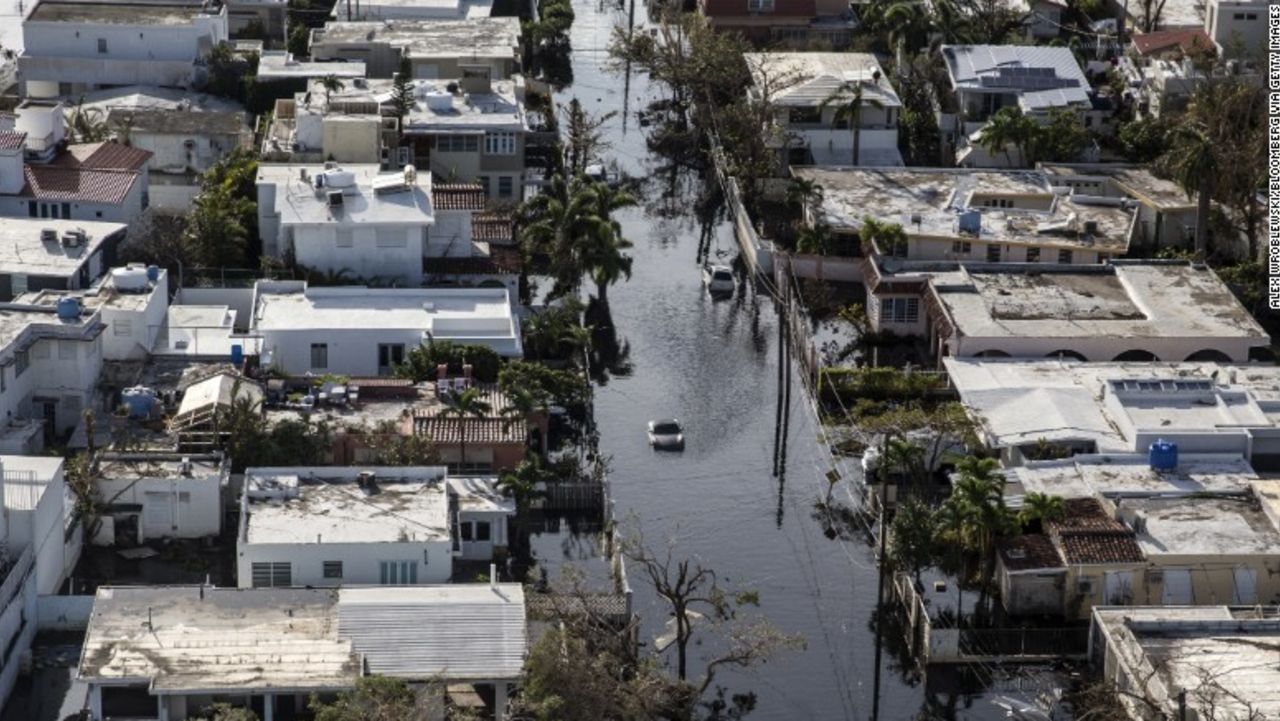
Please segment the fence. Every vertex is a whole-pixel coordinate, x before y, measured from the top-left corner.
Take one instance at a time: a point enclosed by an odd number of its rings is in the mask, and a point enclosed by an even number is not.
[[[774,260],[777,250],[773,243],[760,237],[741,199],[741,192],[737,179],[727,173],[723,151],[717,134],[713,131],[708,131],[708,135],[716,177],[725,196],[727,206],[735,228],[735,235],[748,266],[754,274],[772,275],[776,269]]]
[[[905,640],[920,665],[983,662],[1022,662],[1029,663],[1068,658],[1084,659],[1087,654],[1089,629],[1085,627],[1037,628],[942,628],[934,626],[922,597],[916,592],[913,580],[904,573],[895,573],[891,582],[892,593],[904,618]]]

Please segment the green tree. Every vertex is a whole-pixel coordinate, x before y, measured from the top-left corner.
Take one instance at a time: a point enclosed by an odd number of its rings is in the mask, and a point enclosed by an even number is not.
[[[336,76],[331,74],[323,77],[318,81],[325,93],[325,101],[327,107],[331,94],[345,89],[345,82]]]
[[[834,246],[834,239],[830,227],[824,223],[817,223],[813,225],[802,227],[797,236],[796,249],[800,254],[826,255],[831,252]]]
[[[1061,520],[1065,515],[1065,503],[1062,497],[1038,492],[1031,492],[1024,495],[1023,505],[1018,514],[1018,520],[1026,531],[1032,533],[1038,533],[1042,531],[1044,522]]]
[[[216,703],[201,710],[197,716],[190,717],[192,721],[259,721],[259,717],[249,708],[236,706],[225,703]]]
[[[110,135],[111,131],[106,117],[101,109],[97,107],[85,107],[83,96],[72,110],[67,123],[68,134],[72,142],[81,143],[91,143],[106,140]]]
[[[864,253],[869,255],[875,252],[893,257],[905,257],[908,252],[908,237],[902,225],[897,223],[881,222],[870,216],[865,216],[859,229],[859,237],[862,242]]]
[[[456,419],[458,424],[460,453],[460,466],[466,466],[466,449],[468,425],[471,419],[484,419],[492,410],[488,401],[484,397],[480,389],[472,387],[467,389],[451,398],[448,404],[439,414],[444,417]]]
[[[977,144],[992,155],[1003,153],[1010,167],[1028,164],[1031,156],[1030,147],[1039,131],[1039,127],[1036,121],[1024,115],[1020,109],[1014,106],[1006,106],[994,112],[979,132]],[[1016,149],[1019,154],[1019,160],[1016,164],[1009,147]]]
[[[883,459],[883,465],[888,472],[900,474],[909,484],[917,487],[927,482],[929,471],[927,464],[925,447],[917,442],[901,437],[888,438]]]
[[[586,270],[596,285],[596,297],[603,306],[608,304],[607,290],[609,286],[624,278],[630,279],[633,259],[625,252],[633,247],[632,243],[623,236],[621,225],[613,216],[618,210],[635,205],[637,200],[627,192],[610,188],[604,183],[594,183],[595,206],[592,212],[594,219],[590,226],[591,231],[583,237],[583,248],[580,254]]]
[[[406,355],[404,362],[395,369],[396,375],[418,383],[437,380],[439,365],[445,365],[450,374],[462,374],[464,365],[471,365],[474,379],[485,384],[497,381],[503,358],[487,346],[454,343],[447,340],[430,340],[410,350]]]
[[[949,502],[953,500],[960,505],[968,519],[966,531],[971,547],[977,554],[982,564],[982,572],[979,578],[979,609],[983,611],[994,577],[997,545],[996,538],[1016,531],[1015,517],[1005,503],[1003,491],[1006,477],[1000,472],[998,460],[987,458],[970,457],[963,458],[956,466],[957,476]]]
[[[1073,162],[1078,160],[1091,141],[1090,134],[1084,125],[1082,115],[1071,109],[1058,108],[1050,111],[1047,123],[1042,126],[1037,123],[1034,130],[1030,132],[1031,138],[1027,148],[1031,156],[1026,159],[1030,166],[1038,162]]]
[[[889,27],[888,37],[892,46],[899,57],[908,57],[914,55],[927,46],[934,31],[934,19],[925,5],[909,0],[900,0],[889,5],[883,15],[883,23]]]
[[[1180,126],[1173,134],[1173,145],[1162,160],[1188,198],[1196,197],[1197,207],[1195,238],[1195,252],[1197,259],[1204,260],[1208,252],[1208,228],[1210,208],[1216,179],[1221,169],[1213,140],[1205,126],[1192,122]]]
[[[933,564],[936,550],[937,519],[932,509],[917,497],[909,497],[899,503],[891,524],[887,555],[894,567],[912,575],[918,585],[922,570]]]
[[[512,498],[516,505],[516,536],[522,544],[525,540],[527,531],[527,523],[533,501],[540,497],[542,493],[537,486],[555,479],[553,474],[544,467],[539,459],[535,457],[522,461],[514,470],[505,472],[499,478],[498,487],[506,496]]]
[[[407,117],[416,104],[411,64],[407,53],[401,56],[397,72],[394,74],[390,104],[396,117],[400,122],[402,132]]]
[[[824,99],[820,106],[823,111],[828,107],[835,107],[834,120],[837,124],[848,122],[853,134],[852,165],[858,166],[860,159],[861,121],[863,111],[868,107],[883,110],[885,106],[881,100],[865,92],[869,86],[874,92],[879,92],[878,84],[880,80],[879,71],[875,71],[873,84],[862,80],[843,82]]]
[[[578,98],[574,96],[565,109],[566,119],[565,170],[571,178],[582,174],[588,166],[597,160],[601,154],[610,147],[601,130],[606,123],[617,115],[617,111],[611,111],[595,117],[584,110]]]
[[[310,34],[311,28],[303,24],[291,24],[287,42],[287,51],[292,55],[299,59],[309,57]]]
[[[1121,152],[1127,161],[1137,163],[1148,163],[1157,159],[1169,146],[1175,123],[1167,117],[1148,116],[1122,124],[1117,133],[1117,138],[1120,144]]]
[[[257,265],[255,249],[258,241],[256,180],[258,160],[253,151],[238,149],[229,153],[201,176],[199,192],[193,200],[184,235],[185,244],[199,264],[208,267],[248,267]]]
[[[420,711],[414,691],[405,680],[381,676],[365,676],[357,679],[354,690],[341,692],[334,701],[325,704],[315,694],[310,698],[309,709],[314,715],[314,721],[401,721],[417,717]]]
[[[521,361],[515,361],[505,365],[499,374],[498,383],[499,389],[505,394],[512,395],[522,391],[528,392],[535,398],[547,398],[554,404],[566,407],[581,406],[586,400],[590,390],[580,373],[550,368],[541,363]]]
[[[590,344],[590,331],[581,325],[580,318],[584,306],[575,298],[567,298],[559,304],[530,312],[522,323],[523,340],[526,353],[539,361],[548,358],[562,360],[576,360]]]

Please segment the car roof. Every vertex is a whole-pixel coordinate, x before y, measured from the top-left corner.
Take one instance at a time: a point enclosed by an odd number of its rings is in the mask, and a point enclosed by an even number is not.
[[[654,425],[671,424],[680,425],[679,419],[671,418],[665,419],[659,419],[650,422]]]

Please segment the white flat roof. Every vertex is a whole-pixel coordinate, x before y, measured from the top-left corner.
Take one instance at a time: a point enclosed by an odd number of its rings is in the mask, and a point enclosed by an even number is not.
[[[245,476],[245,486],[248,497],[245,543],[253,544],[376,543],[439,541],[450,539],[449,508],[444,468],[291,468],[247,469]],[[259,488],[273,481],[270,487],[296,489],[296,495],[288,498],[288,492],[274,498],[254,498]],[[375,472],[376,491],[371,493],[358,487],[355,477],[364,469]]]
[[[1094,619],[1106,630],[1110,645],[1132,678],[1149,679],[1149,692],[1169,718],[1177,717],[1177,693],[1186,688],[1188,707],[1207,715],[1209,702],[1217,718],[1246,719],[1252,713],[1261,714],[1258,718],[1280,718],[1280,667],[1275,662],[1275,649],[1280,643],[1280,620],[1260,618],[1254,609],[1229,609],[1225,606],[1199,607],[1125,607],[1094,609]]]
[[[1115,261],[1105,266],[1055,266],[1030,272],[1027,266],[982,265],[934,275],[931,285],[958,334],[971,338],[1059,338],[1100,337],[1148,338],[1204,338],[1208,347],[1214,339],[1256,339],[1260,345],[1270,344],[1268,335],[1210,269],[1177,262],[1147,261]]]
[[[332,76],[343,79],[364,78],[366,74],[366,64],[360,61],[304,61],[295,59],[291,54],[285,51],[268,51],[261,54],[257,74],[258,81],[262,81],[301,78],[318,78]]]
[[[1127,250],[1135,213],[1118,206],[1090,204],[1084,196],[1062,196],[1054,193],[1047,174],[1038,170],[979,170],[948,168],[910,168],[813,166],[793,168],[793,175],[820,184],[824,194],[813,206],[817,219],[835,229],[857,231],[867,215],[880,221],[900,224],[908,236],[994,243],[1022,243],[1121,254]],[[982,207],[983,196],[1034,203],[1046,210]],[[976,209],[982,216],[978,233],[959,231],[959,211]],[[1086,234],[1085,226],[1090,221],[1095,228]]]
[[[1133,513],[1142,521],[1129,523],[1135,528],[1136,538],[1146,556],[1210,556],[1271,555],[1280,553],[1280,533],[1265,513],[1254,506],[1253,498],[1157,498],[1125,499],[1117,505],[1122,518],[1130,518]]]
[[[5,272],[52,276],[63,276],[75,273],[100,247],[106,238],[127,229],[126,225],[117,223],[47,219],[7,218],[0,225],[0,268]],[[85,230],[88,239],[75,247],[69,247],[61,243],[62,235],[73,230]],[[55,231],[56,238],[52,241],[42,240],[42,231],[47,229]]]
[[[1280,419],[1276,398],[1280,391],[1280,366],[1234,366],[1209,363],[1085,363],[1069,360],[962,359],[945,358],[943,364],[964,405],[979,419],[992,444],[1001,447],[1031,444],[1042,438],[1050,442],[1091,441],[1097,444],[1098,453],[1132,453],[1135,449],[1107,412],[1103,396],[1105,384],[1116,380],[1208,381],[1224,383],[1224,390],[1241,389],[1248,393],[1265,413],[1259,420],[1259,426],[1274,426]],[[1171,421],[1170,427],[1185,427],[1184,423]]]
[[[95,598],[79,666],[79,677],[91,681],[150,681],[152,693],[241,692],[252,689],[309,690],[337,690],[352,687],[361,673],[359,658],[350,641],[339,638],[335,594],[333,590],[292,588],[258,589],[203,588],[192,586],[152,586],[148,587],[99,587]]]
[[[363,45],[384,44],[406,49],[411,58],[420,59],[436,58],[445,59],[456,58],[465,65],[468,59],[515,59],[519,45],[520,25],[518,17],[481,17],[483,18],[379,21],[330,21],[319,31],[313,31],[313,52],[323,53],[326,45]]]
[[[258,166],[257,184],[275,186],[275,211],[279,214],[282,225],[335,225],[352,227],[386,225],[430,225],[434,219],[430,192],[431,184],[430,173],[417,173],[415,185],[401,192],[379,194],[374,192],[372,184],[375,178],[403,178],[402,172],[384,173],[377,164],[360,164],[344,165],[339,169],[355,174],[355,184],[349,187],[315,189],[312,178],[326,171],[321,164],[269,164],[263,163]],[[342,205],[337,208],[330,206],[328,192],[341,190],[343,196]],[[308,179],[301,178],[305,169]]]
[[[110,452],[102,454],[100,472],[102,479],[110,480],[154,478],[169,479],[202,479],[219,476],[223,467],[222,459],[216,455],[199,455],[162,452]],[[186,464],[183,459],[190,459],[191,472],[184,472]]]
[[[1153,470],[1145,453],[1117,454],[1080,454],[1067,459],[1047,461],[1034,461],[1006,471],[1011,482],[1020,486],[1023,492],[1036,492],[1068,498],[1072,497],[1160,495],[1176,496],[1208,492],[1243,493],[1259,478],[1245,458],[1223,454],[1180,454],[1175,472],[1161,472]]]
[[[816,52],[767,52],[743,54],[757,88],[768,83],[781,83],[782,87],[774,87],[771,100],[776,106],[815,107],[827,104],[834,93],[855,84],[861,84],[865,105],[873,99],[885,107],[897,107],[901,102],[873,53]],[[852,93],[845,90],[842,96],[851,97]]]
[[[325,330],[408,330],[422,333],[423,338],[447,339],[462,343],[481,343],[489,345],[502,355],[518,356],[521,348],[519,329],[505,288],[371,288],[346,286],[308,288],[303,292],[260,294],[255,313],[255,327],[257,331]]]

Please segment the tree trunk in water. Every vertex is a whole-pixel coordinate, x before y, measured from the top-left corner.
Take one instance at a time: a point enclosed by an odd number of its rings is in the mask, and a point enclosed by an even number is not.
[[[1195,258],[1199,261],[1205,260],[1207,253],[1207,242],[1211,195],[1209,179],[1205,178],[1201,183],[1197,199],[1197,215],[1195,237]]]
[[[608,283],[598,280],[596,281],[597,289],[597,299],[602,306],[608,306],[608,298],[607,293]]]
[[[860,155],[860,129],[858,126],[859,118],[856,116],[850,120],[853,125],[853,146],[852,163],[855,167],[859,165]]]

